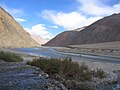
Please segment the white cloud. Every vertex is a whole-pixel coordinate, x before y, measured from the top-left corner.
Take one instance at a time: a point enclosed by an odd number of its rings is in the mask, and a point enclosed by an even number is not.
[[[106,0],[101,1],[103,0],[91,0],[93,1],[89,0],[77,0],[81,5],[79,8],[80,11],[88,15],[101,16],[111,15],[111,14],[115,13],[119,13],[120,11],[120,3],[115,4],[111,6],[105,4],[104,2],[106,1],[107,2]]]
[[[120,3],[115,4],[111,6],[105,4],[106,1],[106,3],[110,0],[102,0],[104,1],[100,0],[76,0],[80,5],[78,6],[78,10],[77,10],[70,12],[66,13],[64,12],[60,12],[53,10],[43,10],[41,15],[41,12],[40,15],[41,16],[46,19],[57,25],[64,27],[66,29],[73,29],[78,28],[80,27],[89,25],[105,16],[111,15],[111,14],[115,13],[119,13],[120,11]]]
[[[77,12],[73,12],[67,13],[59,12],[48,10],[44,10],[42,13],[42,17],[43,17],[48,20],[50,20],[55,24],[60,25],[58,26],[62,26],[66,29],[73,29],[78,28],[84,26],[86,26],[97,20],[101,18],[102,17],[92,17],[88,18],[84,16]]]
[[[60,27],[56,26],[50,26],[51,28],[55,28],[56,29]]]
[[[27,32],[38,35],[47,40],[51,40],[49,39],[53,38],[53,35],[46,30],[48,29],[46,29],[44,24],[38,24],[36,25],[35,25],[30,28],[24,28]]]
[[[25,22],[27,20],[20,18],[15,18],[16,21],[21,22]]]

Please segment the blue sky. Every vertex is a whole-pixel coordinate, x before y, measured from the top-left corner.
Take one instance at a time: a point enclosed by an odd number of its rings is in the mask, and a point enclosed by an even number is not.
[[[0,0],[0,5],[7,11],[22,25],[24,29],[30,33],[33,33],[39,35],[48,40],[52,38],[56,35],[63,31],[75,29],[80,27],[89,25],[94,22],[106,16],[110,15],[114,13],[119,13],[120,11],[120,0]]]

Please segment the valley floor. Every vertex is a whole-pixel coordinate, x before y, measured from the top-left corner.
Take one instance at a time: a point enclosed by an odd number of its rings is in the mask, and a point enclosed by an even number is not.
[[[64,52],[71,52],[75,53],[88,54],[94,55],[103,56],[113,57],[120,58],[120,42],[109,42],[107,43],[102,43],[90,44],[76,45],[71,45],[67,46],[67,49],[66,47],[56,48],[58,50]]]
[[[54,90],[52,89],[47,89],[50,88],[62,88],[64,87],[59,85],[62,85],[57,82],[58,81],[50,80],[48,79],[43,72],[34,67],[31,67],[27,65],[24,64],[28,61],[30,61],[34,59],[35,58],[39,58],[36,56],[28,55],[24,53],[19,52],[10,50],[8,49],[1,49],[4,51],[14,53],[21,55],[24,59],[24,61],[20,63],[12,63],[14,62],[10,63],[4,62],[0,60],[0,80],[1,78],[0,85],[0,89],[6,89],[8,86],[8,89],[13,90],[13,88],[16,88],[18,90],[21,88],[23,88],[25,90],[31,89],[40,90]],[[101,69],[105,71],[108,74],[107,78],[102,81],[103,82],[107,81],[110,82],[110,83],[119,81],[118,87],[120,84],[120,77],[119,79],[120,73],[120,64],[110,63],[95,62],[87,61],[83,61],[73,60],[76,61],[80,64],[86,63],[84,64],[88,65],[91,69]],[[60,90],[66,90],[64,89],[57,89]],[[42,87],[44,89],[39,89]],[[59,86],[56,86],[57,85]]]

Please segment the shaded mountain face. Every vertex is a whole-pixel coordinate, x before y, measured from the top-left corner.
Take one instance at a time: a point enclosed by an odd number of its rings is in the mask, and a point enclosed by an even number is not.
[[[66,36],[63,35],[66,34],[66,32],[64,32],[60,34],[51,40],[47,43],[44,45],[51,46],[59,46],[74,45],[85,44],[98,43],[109,42],[120,41],[120,14],[114,14],[112,15],[99,20],[96,22],[87,27],[86,27],[82,30],[80,31],[77,29],[78,32],[76,34],[76,31],[70,32],[72,31],[68,31]],[[75,33],[73,34],[71,35],[71,33]],[[70,33],[71,36],[69,36]]]
[[[78,32],[79,31],[66,31],[62,33],[61,33],[51,40],[46,43],[45,46],[62,46],[71,45],[74,40],[74,38],[78,38],[76,36]]]
[[[0,8],[0,48],[6,47],[4,48],[11,48],[9,47],[14,48],[28,47],[32,47],[40,45],[36,42],[36,41],[32,39],[30,35],[20,26],[21,25],[17,23],[12,16],[8,13],[1,7]]]

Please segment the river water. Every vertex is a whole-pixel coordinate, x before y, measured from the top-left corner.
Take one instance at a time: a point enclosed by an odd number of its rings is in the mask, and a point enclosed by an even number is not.
[[[32,55],[43,57],[45,57],[52,58],[50,57],[55,58],[63,58],[70,57],[74,60],[80,60],[87,61],[100,62],[104,62],[115,63],[119,64],[118,63],[120,64],[120,58],[107,57],[103,56],[97,56],[93,55],[81,54],[69,53],[56,51],[58,50],[51,48],[38,47],[40,48],[20,48],[14,49],[14,50],[26,53]]]

